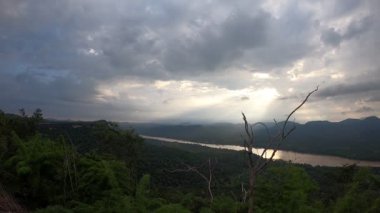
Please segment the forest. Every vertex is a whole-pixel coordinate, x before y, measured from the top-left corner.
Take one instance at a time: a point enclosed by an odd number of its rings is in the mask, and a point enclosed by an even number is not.
[[[26,115],[22,109],[19,115],[5,113],[0,110],[0,212],[36,212],[40,213],[57,212],[182,212],[247,212],[248,207],[247,200],[248,170],[244,153],[198,147],[190,145],[166,144],[142,139],[134,130],[121,128],[115,123],[102,120],[92,122],[52,121],[44,120],[42,110],[38,109],[31,115]],[[255,197],[254,208],[255,212],[380,212],[380,170],[373,168],[363,168],[352,164],[341,167],[315,167],[304,165],[296,165],[289,162],[273,161],[258,178],[255,187]]]

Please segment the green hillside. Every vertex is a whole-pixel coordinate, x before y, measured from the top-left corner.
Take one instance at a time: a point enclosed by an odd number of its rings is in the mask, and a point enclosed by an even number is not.
[[[187,145],[169,144],[144,141],[132,130],[122,130],[116,125],[107,121],[85,122],[46,122],[39,113],[32,116],[20,116],[0,113],[0,212],[37,212],[41,213],[52,212],[247,212],[247,198],[245,193],[248,177],[244,153],[210,149]],[[378,170],[348,166],[340,168],[330,168],[292,165],[286,162],[275,162],[257,179],[255,198],[255,212],[380,212],[380,179]],[[199,173],[207,175],[210,170],[213,177],[211,183],[212,197],[207,189],[207,182],[197,173],[186,170],[188,166],[196,168]]]

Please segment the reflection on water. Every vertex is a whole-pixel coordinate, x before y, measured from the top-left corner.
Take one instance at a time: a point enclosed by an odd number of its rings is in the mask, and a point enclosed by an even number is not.
[[[356,160],[345,158],[333,156],[324,155],[308,154],[300,153],[289,151],[277,151],[275,154],[274,159],[280,159],[286,161],[290,161],[294,163],[304,164],[308,164],[314,166],[321,166],[338,167],[344,165],[355,164],[359,166],[374,167],[380,167],[380,161],[368,161]],[[157,137],[141,135],[142,138],[166,142],[185,144],[189,144],[203,146],[212,148],[221,149],[240,151],[244,150],[244,147],[235,145],[224,145],[212,144],[200,143],[189,141],[161,137]],[[253,149],[253,153],[258,155],[260,153],[261,155],[263,148]],[[266,156],[263,157],[269,158],[272,154],[274,150],[268,150]]]

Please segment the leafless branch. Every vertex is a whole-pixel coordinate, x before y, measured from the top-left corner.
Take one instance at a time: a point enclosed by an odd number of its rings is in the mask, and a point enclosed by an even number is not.
[[[66,146],[66,141],[63,141],[63,146],[65,154],[64,159],[64,179],[63,177],[64,183],[63,188],[64,192],[64,196],[66,199],[66,184],[67,186],[66,180],[68,177],[70,184],[71,192],[75,192],[77,190],[79,181],[77,170],[76,161],[76,156],[74,151],[74,145],[69,135],[66,131],[64,132],[69,142],[69,147]]]
[[[305,104],[311,95],[317,91],[318,91],[319,87],[318,85],[313,91],[309,92],[305,99],[288,115],[283,125],[282,132],[282,138],[286,137],[287,136],[292,132],[287,133],[286,136],[285,135],[285,129],[288,122],[291,116]],[[293,131],[292,129],[291,131]]]
[[[184,169],[166,170],[171,173],[182,172],[194,172],[199,175],[202,179],[204,179],[207,184],[207,188],[210,198],[210,202],[213,202],[214,196],[213,198],[212,188],[213,172],[213,168],[210,157],[207,162],[208,166],[208,176],[205,174],[199,171],[200,170],[196,167],[188,165],[189,164],[181,163],[183,164],[185,168]],[[202,166],[199,167],[203,167],[203,164]]]
[[[269,129],[266,124],[260,122],[250,125],[244,113],[242,113],[244,124],[244,128],[246,136],[247,137],[243,139],[244,143],[244,149],[247,154],[248,158],[249,176],[249,188],[248,192],[249,200],[249,212],[253,212],[253,202],[254,186],[257,175],[264,170],[273,159],[280,146],[296,128],[294,121],[292,126],[288,131],[287,128],[290,119],[293,115],[296,112],[306,103],[311,95],[317,91],[318,91],[319,87],[317,86],[313,91],[309,92],[302,102],[288,114],[281,128],[279,124],[274,118],[274,123],[278,130],[278,133],[272,136],[271,135]],[[252,157],[254,146],[255,141],[253,129],[257,126],[263,126],[268,138],[268,142],[259,156],[255,158]],[[269,158],[265,158],[269,148],[271,148],[272,152]],[[242,189],[243,191],[243,184]]]
[[[244,204],[246,201],[246,199],[248,195],[248,193],[244,186],[244,184],[242,181],[241,186],[241,190],[243,195],[242,200]]]

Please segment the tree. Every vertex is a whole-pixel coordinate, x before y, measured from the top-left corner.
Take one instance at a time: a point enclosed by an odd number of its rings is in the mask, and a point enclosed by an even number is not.
[[[47,203],[53,203],[60,202],[62,199],[61,195],[63,179],[62,180],[63,169],[62,164],[65,154],[62,144],[63,142],[52,141],[37,135],[27,140],[23,140],[14,133],[11,141],[17,149],[14,154],[3,161],[4,168],[11,178],[2,178],[8,186],[15,186],[13,190],[16,196],[21,196],[32,206],[43,205]]]
[[[248,212],[254,212],[254,202],[255,186],[257,177],[268,165],[273,159],[280,146],[296,128],[294,124],[289,130],[288,123],[289,125],[289,120],[295,112],[301,108],[307,101],[310,96],[315,92],[318,91],[318,86],[316,89],[308,93],[304,100],[289,114],[281,126],[275,119],[275,124],[278,130],[276,134],[272,135],[271,134],[266,124],[259,122],[250,125],[244,113],[242,113],[243,118],[246,137],[243,141],[244,143],[245,152],[247,155],[247,160],[249,176],[248,203],[249,207]],[[268,136],[267,146],[262,151],[258,158],[253,156],[253,151],[255,143],[256,143],[255,139],[254,128],[257,126],[261,126],[265,129]],[[270,152],[269,148],[272,148],[272,151]],[[264,158],[265,156],[269,156],[268,158]]]
[[[316,192],[318,188],[315,182],[310,177],[304,169],[290,164],[283,165],[273,165],[269,167],[257,179],[257,184],[255,202],[257,208],[263,212],[313,212],[318,211],[312,205],[311,193]]]
[[[27,117],[26,113],[24,108],[20,108],[22,109],[19,109],[20,116],[23,117]]]
[[[345,194],[340,198],[337,201],[334,208],[334,212],[340,213],[347,212],[380,212],[380,178],[377,176],[372,174],[368,168],[359,168],[354,175],[351,183],[346,186],[347,190]]]
[[[97,155],[93,154],[89,154],[84,157],[82,156],[79,160],[78,167],[80,180],[79,184],[78,189],[80,195],[85,201],[90,203],[96,201],[100,198],[106,197],[111,199],[114,195],[131,195],[133,192],[133,183],[131,171],[127,168],[125,163],[121,161],[109,159],[105,159]]]
[[[43,114],[41,109],[39,108],[37,108],[34,112],[32,116],[33,117],[31,118],[37,122],[39,122],[43,120]]]
[[[207,184],[207,188],[210,198],[210,202],[212,203],[214,198],[212,190],[213,172],[214,165],[213,167],[210,157],[208,160],[208,174],[202,173],[197,167],[191,166],[187,164],[183,163],[186,168],[184,169],[178,169],[168,172],[194,172],[200,176]]]

